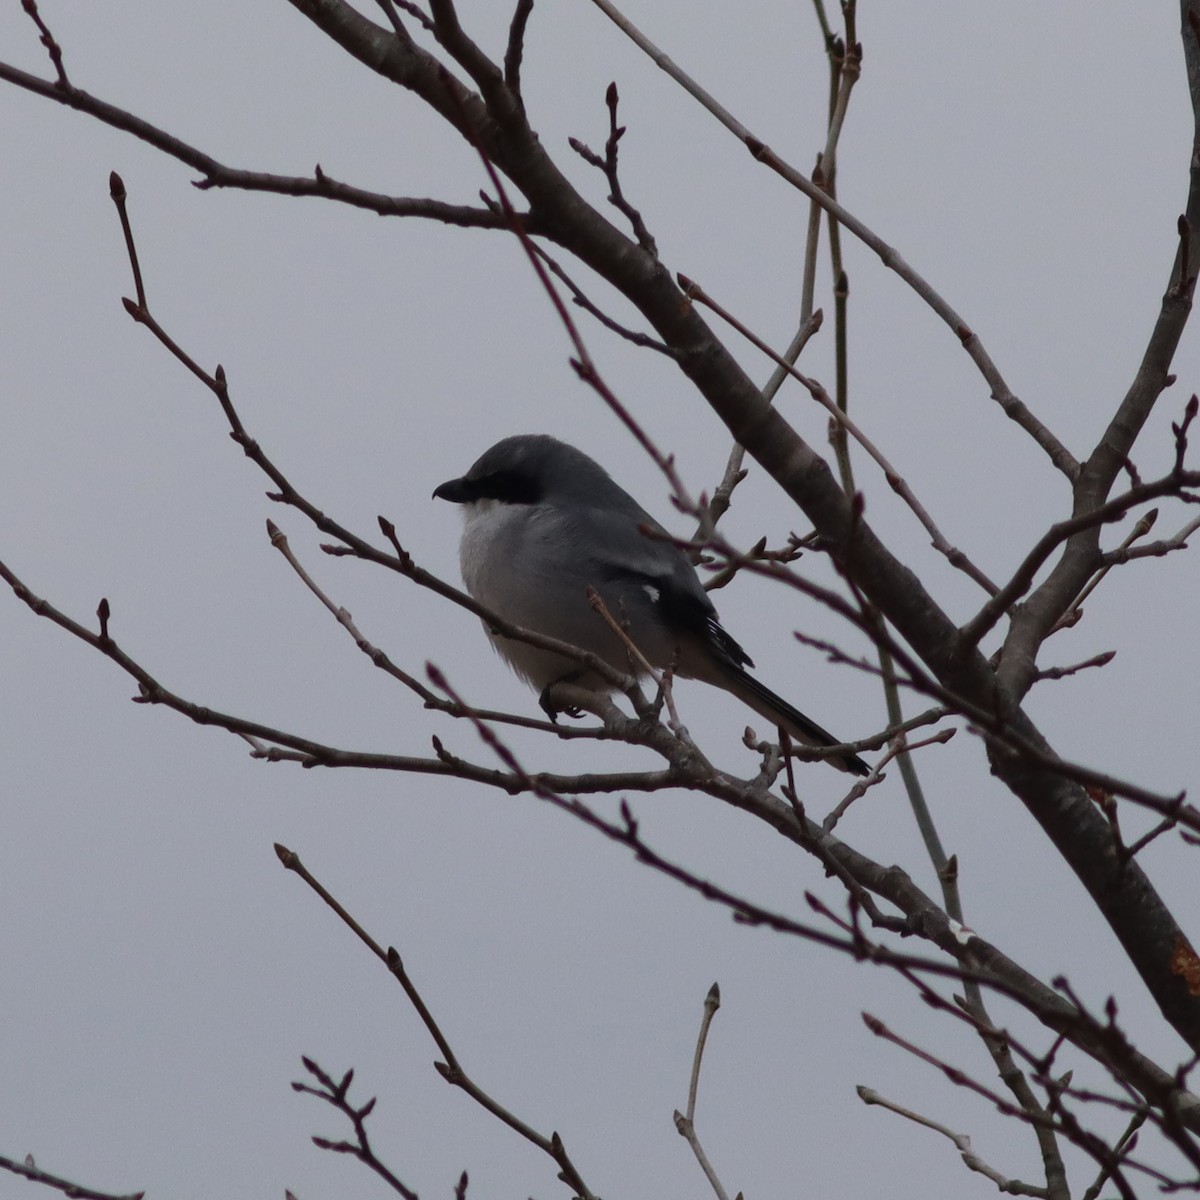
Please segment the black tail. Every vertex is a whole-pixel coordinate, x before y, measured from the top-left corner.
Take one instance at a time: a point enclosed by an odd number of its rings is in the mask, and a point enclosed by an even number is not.
[[[784,729],[797,741],[820,748],[842,744],[839,740],[799,711],[741,668],[727,664],[726,669],[729,679],[726,687],[763,718]],[[858,776],[867,776],[871,768],[856,754],[830,756],[826,761],[838,768]]]

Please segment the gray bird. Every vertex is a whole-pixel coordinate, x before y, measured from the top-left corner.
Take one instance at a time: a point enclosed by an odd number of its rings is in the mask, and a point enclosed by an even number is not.
[[[462,477],[439,485],[432,496],[463,505],[464,526],[460,547],[461,572],[468,593],[504,620],[594,653],[619,672],[638,674],[625,645],[591,606],[585,592],[592,586],[650,664],[661,669],[675,662],[677,675],[697,679],[728,691],[799,742],[823,748],[839,741],[748,673],[752,660],[724,628],[690,561],[661,528],[594,460],[575,448],[547,435],[521,435],[505,438],[486,451]],[[487,631],[494,646],[516,672],[541,693],[560,680],[594,691],[611,691],[610,683],[560,655]],[[834,766],[858,776],[870,773],[867,764],[855,754],[828,758]]]

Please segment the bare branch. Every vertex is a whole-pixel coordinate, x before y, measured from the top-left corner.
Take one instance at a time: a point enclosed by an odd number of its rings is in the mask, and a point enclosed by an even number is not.
[[[1145,1122],[1147,1113],[1142,1112],[1134,1114],[1127,1128],[1114,1145],[1114,1151],[1118,1158],[1131,1151],[1137,1145],[1137,1132]],[[1083,1195],[1083,1200],[1096,1200],[1105,1184],[1110,1177],[1111,1169],[1110,1165],[1106,1164],[1101,1167],[1096,1179]]]
[[[548,1137],[537,1132],[484,1092],[467,1074],[405,968],[402,959],[394,948],[383,949],[304,865],[294,851],[276,843],[275,851],[284,867],[298,875],[339,917],[385,965],[402,988],[446,1060],[435,1064],[442,1077],[464,1091],[489,1112],[555,1160],[563,1173],[565,1181],[575,1188],[581,1200],[597,1200],[575,1168],[557,1132]]]
[[[733,491],[748,474],[743,465],[746,451],[740,443],[734,442],[723,476],[715,491],[695,537],[699,539],[712,529],[730,507]],[[822,310],[818,309],[803,322],[783,355],[784,363],[778,365],[762,390],[763,399],[771,403],[809,340],[820,330],[824,319]]]
[[[35,0],[21,0],[22,8],[33,20],[39,31],[39,40],[46,49],[57,76],[57,84],[60,89],[70,90],[71,86],[65,70],[61,46],[57,42],[40,14]]]
[[[1100,584],[1114,563],[1106,562],[1081,590],[1068,609],[1055,624],[1049,633],[1053,634],[1076,624],[1082,616],[1082,605]],[[1158,509],[1151,509],[1139,519],[1117,549],[1111,553],[1115,555],[1127,550],[1137,541],[1151,530],[1158,518]],[[1138,487],[1142,481],[1134,474],[1133,483]]]
[[[356,626],[350,613],[343,607],[336,605],[315,582],[296,557],[286,536],[268,519],[267,528],[272,544],[283,556],[302,581],[353,639],[358,647],[376,666],[418,695],[426,708],[443,712],[458,718],[464,718],[468,713],[462,706],[438,696],[413,676],[396,665],[384,651],[370,642]],[[561,740],[594,739],[607,739],[611,736],[602,728],[575,728],[501,711],[483,710],[481,715],[487,720],[552,734]]]
[[[927,738],[914,742],[908,742],[904,737],[897,737],[886,753],[873,767],[869,778],[857,781],[846,795],[827,815],[822,822],[822,828],[827,832],[832,830],[851,805],[865,794],[869,789],[882,781],[884,769],[894,758],[912,753],[929,745],[944,744],[953,738],[958,731],[953,728],[947,728]]]
[[[1116,657],[1116,651],[1106,651],[1075,664],[1063,667],[1055,667],[1040,669],[1037,675],[1038,680],[1059,680],[1076,674],[1084,670],[1106,666]]]
[[[506,82],[500,66],[493,62],[464,30],[459,20],[453,0],[428,0],[435,36],[454,61],[464,68],[477,87],[489,114],[501,128],[512,131],[520,127],[526,128],[521,100]],[[478,142],[478,134],[468,113],[461,111],[462,127]],[[455,90],[452,95],[452,103],[458,104],[464,97]]]
[[[1187,794],[1185,789],[1172,796],[1162,795],[1130,782],[1044,752],[1015,732],[1009,730],[986,734],[1015,755],[1031,764],[1046,768],[1069,780],[1082,785],[1091,792],[1097,791],[1123,797],[1154,812],[1176,818],[1183,824],[1200,831],[1200,811],[1185,803]]]
[[[665,704],[669,714],[668,727],[679,737],[695,748],[680,718],[674,702],[672,682],[674,672],[672,666],[660,672],[652,665],[631,637],[627,629],[616,619],[594,587],[588,585],[586,595],[590,605],[624,645],[630,658],[631,667],[637,668],[633,673],[637,675],[647,674],[655,683],[658,695]]]
[[[1200,172],[1196,172],[1192,155],[1186,211],[1178,222],[1179,244],[1168,285],[1135,377],[1088,460],[1081,467],[1073,488],[1073,512],[1086,514],[1101,509],[1119,472],[1129,466],[1131,450],[1163,392],[1175,381],[1169,369],[1191,312],[1195,278],[1190,250],[1190,231],[1200,225]],[[1097,566],[1099,534],[1096,528],[1083,528],[1071,538],[1061,559],[1022,608],[1021,619],[1012,623],[1005,644],[1005,659],[1000,672],[1003,684],[1016,695],[1023,695],[1033,681],[1037,648],[1065,614]],[[1181,0],[1183,48],[1193,115],[1193,145],[1200,136],[1200,9],[1195,0]],[[1200,404],[1194,395],[1186,406],[1184,423],[1176,427],[1176,475],[1183,474],[1181,465],[1186,445],[1186,431]]]
[[[860,1085],[855,1088],[858,1096],[865,1104],[880,1106],[908,1120],[937,1132],[950,1140],[958,1150],[965,1165],[971,1170],[983,1175],[997,1185],[1000,1191],[1007,1194],[1047,1198],[1050,1194],[1047,1188],[1028,1184],[1007,1178],[990,1166],[972,1149],[971,1138],[884,1097],[873,1089]]]
[[[291,1086],[295,1092],[311,1095],[324,1101],[346,1116],[354,1127],[357,1142],[336,1141],[315,1135],[312,1140],[320,1148],[353,1156],[371,1169],[405,1200],[419,1200],[417,1193],[404,1185],[399,1179],[376,1155],[370,1143],[366,1128],[366,1120],[375,1107],[376,1099],[372,1098],[359,1108],[351,1104],[348,1097],[348,1091],[354,1075],[353,1070],[347,1071],[340,1081],[334,1080],[311,1058],[305,1057],[301,1060],[307,1071],[318,1080],[319,1087],[295,1081]]]
[[[1184,489],[1200,487],[1200,472],[1174,472],[1148,484],[1141,484],[1093,509],[1053,524],[1027,554],[1007,584],[998,590],[962,630],[962,639],[969,644],[976,644],[1029,588],[1038,571],[1057,547],[1076,534],[1119,519],[1139,504],[1164,496],[1188,497]],[[1141,535],[1139,525],[1131,534],[1131,539]]]
[[[168,335],[148,309],[133,236],[126,212],[126,191],[120,177],[113,173],[109,186],[121,218],[139,297],[139,301],[123,300],[133,320],[146,326],[161,344],[216,396],[229,425],[232,438],[279,489],[268,498],[300,510],[319,530],[338,539],[344,545],[322,547],[331,554],[350,554],[397,572],[482,618],[496,633],[561,653],[567,658],[583,664],[619,689],[629,694],[632,683],[597,656],[564,643],[509,624],[467,595],[416,565],[397,540],[394,525],[380,516],[380,528],[393,546],[395,555],[385,554],[325,514],[301,494],[247,432],[233,404],[225,372],[219,364],[211,375]]]
[[[1162,539],[1134,548],[1124,544],[1114,550],[1106,552],[1100,557],[1105,569],[1138,559],[1153,557],[1162,557],[1186,547],[1190,538],[1200,527],[1200,516],[1190,521],[1177,533],[1170,538]],[[1093,586],[1089,584],[1088,594]],[[1072,609],[1078,607],[1078,600]]]
[[[572,777],[484,770],[440,752],[437,760],[404,759],[398,756],[356,754],[337,750],[183,701],[166,691],[112,642],[78,626],[30,592],[0,563],[0,574],[34,611],[55,621],[111,658],[144,684],[142,700],[166,704],[201,724],[215,725],[302,751],[310,765],[353,766],[457,775],[510,792],[530,791],[550,799],[607,836],[633,849],[639,860],[734,909],[740,918],[861,955],[860,943],[847,946],[838,939],[779,916],[695,877],[658,856],[638,836],[636,826],[628,816],[620,826],[605,822],[576,802],[558,799],[562,790],[606,790],[614,781],[621,787],[635,787],[640,781],[654,787],[686,783],[755,813],[820,857],[843,878],[860,880],[908,915],[902,926],[917,930],[957,958],[969,948],[972,959],[987,965],[978,978],[1029,1007],[1038,1018],[1077,1039],[1093,1054],[1086,1027],[1077,1029],[1070,1011],[1050,991],[973,934],[966,942],[938,910],[897,868],[882,869],[806,821],[797,829],[797,815],[787,806],[748,791],[744,785],[710,770],[690,777],[677,769],[654,776]],[[1145,1079],[1147,1087],[1171,1090],[1171,1078],[1140,1057],[1126,1066],[1133,1079]],[[963,968],[902,956],[877,948],[871,952],[874,960],[914,965],[923,970],[959,975]],[[1187,1109],[1181,1119],[1200,1124],[1200,1106]],[[642,723],[629,720],[627,729],[640,732]],[[663,749],[653,738],[643,735],[646,745]],[[878,919],[888,928],[895,923],[881,914]]]
[[[200,172],[203,177],[194,184],[201,189],[222,188],[326,199],[386,216],[426,218],[461,227],[506,229],[505,219],[492,211],[425,198],[390,196],[338,182],[317,166],[311,177],[277,175],[226,166],[200,150],[136,116],[74,87],[67,91],[5,63],[0,63],[0,79],[77,109],[113,127],[126,131]],[[541,221],[533,214],[524,214],[532,233],[542,232]]]
[[[651,349],[672,359],[677,357],[676,352],[661,341],[641,332],[627,328],[601,310],[581,289],[554,258],[540,245],[531,242],[532,247],[549,269],[570,291],[573,303],[587,311],[607,328],[633,344],[643,348]]]
[[[905,1050],[913,1056],[938,1070],[951,1082],[985,1098],[1005,1115],[1015,1117],[1027,1123],[1043,1123],[1055,1129],[1095,1158],[1098,1163],[1110,1169],[1112,1179],[1127,1200],[1136,1200],[1135,1194],[1124,1177],[1123,1166],[1132,1166],[1160,1182],[1167,1178],[1146,1164],[1120,1160],[1101,1138],[1087,1134],[1074,1120],[1069,1120],[1061,1110],[1053,1116],[1047,1109],[1037,1116],[1010,1102],[1003,1096],[939,1057],[924,1050],[894,1032],[876,1017],[863,1013],[863,1021],[873,1034]],[[1018,1194],[1047,1195],[1046,1190],[1032,1191],[1025,1190]]]
[[[618,95],[615,81],[606,89],[606,104],[609,111],[610,129],[603,158],[593,152],[580,139],[568,138],[569,144],[584,160],[604,173],[610,187],[609,202],[628,219],[639,245],[654,259],[658,258],[657,246],[644,221],[640,212],[629,203],[621,188],[618,166],[618,144],[626,129],[617,123]]]
[[[19,1162],[0,1155],[0,1170],[5,1170],[31,1181],[62,1192],[67,1196],[80,1200],[143,1200],[145,1193],[141,1192],[119,1195],[100,1191],[65,1179],[38,1168],[31,1155],[27,1155],[24,1161]]]
[[[633,435],[667,479],[673,493],[685,507],[691,504],[671,457],[663,454],[604,381],[568,309],[555,287],[523,223],[513,207],[497,170],[480,139],[475,138],[473,143],[494,189],[510,228],[519,241],[539,281],[546,292],[572,344],[576,357],[570,363],[581,381],[590,386]],[[448,0],[439,0],[439,4],[449,7]],[[475,129],[468,124],[469,131],[474,135]],[[464,112],[464,122],[469,115]]]
[[[674,1120],[678,1131],[687,1141],[701,1168],[719,1200],[728,1200],[727,1193],[711,1164],[695,1131],[695,1109],[698,1092],[700,1069],[708,1032],[713,1018],[720,1005],[720,992],[718,984],[714,982],[706,996],[703,1015],[695,1049],[687,1105],[687,1113],[673,1112]]]
[[[679,276],[679,284],[688,298],[703,304],[715,312],[806,388],[810,394],[863,448],[883,471],[889,486],[902,497],[931,537],[933,546],[946,557],[951,564],[965,573],[991,595],[1000,590],[966,555],[948,542],[905,480],[851,418],[839,408],[820,384],[798,371],[726,310],[705,293],[699,285],[683,276]]]
[[[504,62],[504,79],[507,86],[522,102],[520,74],[523,54],[525,33],[528,21],[533,8],[533,0],[518,0],[510,24],[507,47]]]
[[[384,13],[397,37],[406,46],[412,46],[412,39],[400,18],[397,8],[402,8],[406,13],[415,18],[420,25],[428,31],[432,33],[432,22],[428,16],[414,4],[406,0],[377,0],[378,5]]]
[[[816,184],[781,159],[681,69],[608,0],[593,0],[594,4],[643,51],[745,145],[757,162],[762,162],[820,206],[877,254],[886,267],[896,272],[952,330],[992,389],[991,395],[1004,412],[1033,438],[1062,473],[1074,480],[1080,464],[1039,419],[1013,394],[976,334],[956,311],[891,247]]]

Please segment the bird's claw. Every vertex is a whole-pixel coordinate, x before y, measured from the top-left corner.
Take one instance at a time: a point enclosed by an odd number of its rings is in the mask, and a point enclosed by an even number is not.
[[[577,672],[573,672],[551,682],[544,687],[540,693],[538,699],[539,705],[546,714],[551,723],[557,724],[559,715],[565,715],[573,719],[581,719],[585,714],[584,710],[577,706],[556,704],[552,698],[551,694],[556,685],[562,683],[569,683],[579,676]]]

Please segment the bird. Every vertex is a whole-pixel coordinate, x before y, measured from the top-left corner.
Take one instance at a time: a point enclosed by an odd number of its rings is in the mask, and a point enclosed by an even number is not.
[[[594,609],[586,594],[591,586],[646,660],[658,670],[673,665],[677,676],[696,679],[725,690],[800,743],[823,748],[842,743],[750,674],[751,658],[719,622],[717,613],[690,560],[665,531],[599,464],[581,450],[544,433],[505,437],[485,451],[463,476],[439,484],[432,496],[461,505],[464,521],[459,551],[462,577],[469,594],[502,620],[588,651],[622,674],[645,675],[619,636]],[[492,644],[513,669],[541,695],[543,707],[554,716],[546,691],[562,681],[594,692],[613,691],[611,682],[560,654],[501,635],[484,624]],[[845,753],[824,760],[849,773],[865,777],[871,769],[857,754]]]

